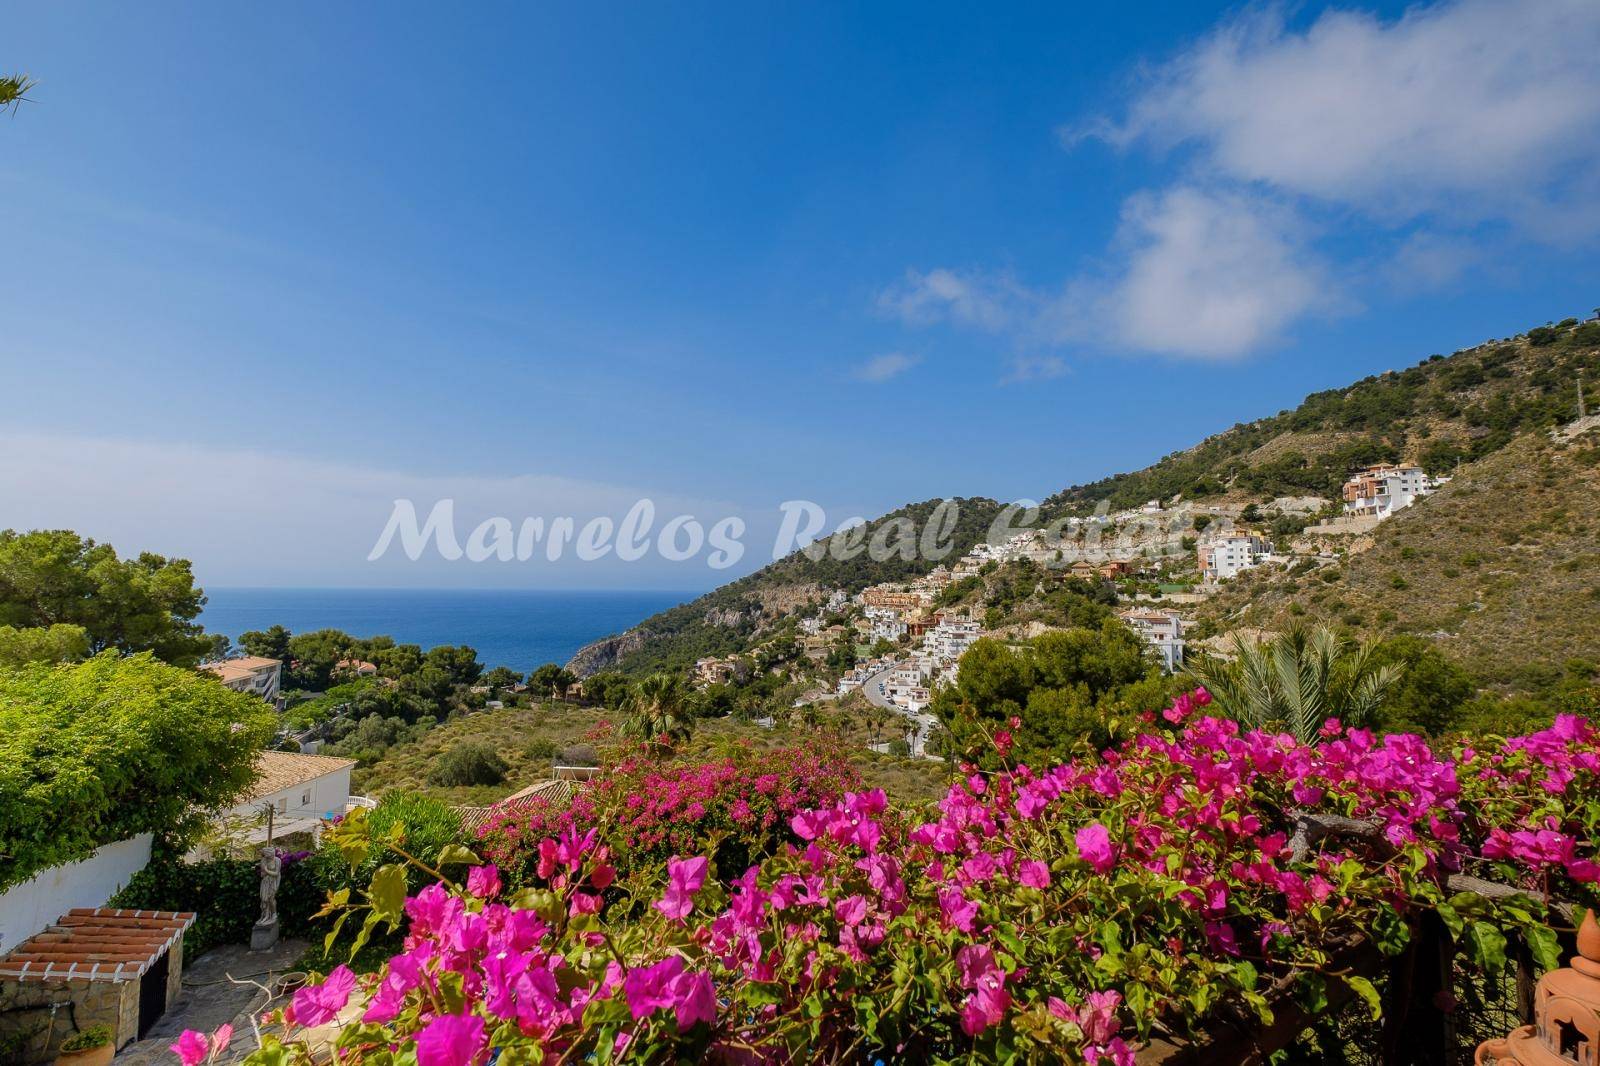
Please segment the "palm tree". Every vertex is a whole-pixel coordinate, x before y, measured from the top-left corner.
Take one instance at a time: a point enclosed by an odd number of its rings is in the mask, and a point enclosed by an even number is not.
[[[1327,719],[1336,718],[1346,725],[1371,725],[1403,674],[1398,666],[1378,666],[1373,658],[1373,644],[1354,642],[1327,628],[1296,625],[1269,643],[1251,645],[1236,634],[1230,660],[1207,658],[1186,671],[1207,688],[1221,712],[1252,728],[1286,728],[1305,744],[1314,742]]]
[[[27,94],[35,83],[26,75],[11,75],[9,76],[0,76],[0,112],[7,110],[15,111],[20,104],[27,99]]]
[[[654,674],[640,680],[631,689],[626,703],[627,717],[622,726],[623,733],[657,746],[669,746],[687,740],[693,731],[693,719],[688,713],[686,685],[681,677],[671,674]]]

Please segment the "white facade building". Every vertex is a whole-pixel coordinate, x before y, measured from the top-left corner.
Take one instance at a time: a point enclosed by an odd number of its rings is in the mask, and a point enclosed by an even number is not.
[[[1385,518],[1408,506],[1418,498],[1431,494],[1436,489],[1436,483],[1420,467],[1383,465],[1366,468],[1353,475],[1344,485],[1342,494],[1348,514]]]
[[[1216,538],[1198,547],[1198,566],[1203,577],[1209,581],[1227,580],[1271,558],[1272,545],[1266,538],[1254,533],[1234,533]]]
[[[955,619],[945,619],[928,632],[925,646],[931,655],[940,661],[956,661],[982,634],[981,625],[975,621]]]
[[[280,660],[256,656],[245,656],[201,665],[200,669],[216,675],[226,687],[236,691],[250,693],[270,702],[275,702],[279,694],[282,664]]]
[[[257,778],[246,798],[223,817],[227,820],[248,822],[251,826],[246,839],[251,844],[265,842],[267,833],[266,812],[271,809],[272,835],[276,837],[298,832],[319,832],[323,819],[345,814],[352,805],[368,805],[372,801],[350,795],[350,778],[356,760],[319,755],[266,750],[257,756]]]
[[[1121,613],[1121,617],[1155,649],[1168,673],[1176,672],[1184,662],[1185,644],[1183,634],[1183,619],[1174,611],[1134,610]]]

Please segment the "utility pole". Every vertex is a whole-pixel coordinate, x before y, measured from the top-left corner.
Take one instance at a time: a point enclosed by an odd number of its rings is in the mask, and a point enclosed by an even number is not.
[[[275,815],[275,807],[270,801],[264,805],[267,817],[267,836],[265,842],[267,846],[271,846],[273,839]]]

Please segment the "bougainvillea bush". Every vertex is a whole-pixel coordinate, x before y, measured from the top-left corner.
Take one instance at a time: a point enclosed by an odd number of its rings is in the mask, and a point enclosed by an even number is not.
[[[744,745],[708,760],[661,763],[643,754],[625,758],[564,804],[536,799],[494,819],[482,832],[481,851],[514,886],[529,883],[541,859],[540,842],[579,829],[598,828],[622,871],[659,864],[674,854],[697,853],[710,856],[716,870],[733,877],[793,838],[789,823],[797,812],[830,804],[860,783],[846,756],[825,740],[810,748],[758,751]]]
[[[1205,716],[1205,693],[1179,698],[1138,738],[1093,760],[965,777],[929,812],[894,812],[881,792],[852,792],[788,818],[789,845],[722,882],[695,847],[620,876],[612,844],[617,827],[574,819],[540,842],[528,885],[514,889],[492,864],[477,865],[460,885],[443,879],[407,899],[403,872],[380,870],[365,901],[334,900],[367,923],[406,923],[405,949],[378,974],[360,978],[343,967],[298,992],[271,1025],[254,1063],[411,1062],[432,1066],[591,1061],[832,1062],[1000,1060],[1124,1062],[1153,1030],[1198,1031],[1224,1003],[1268,1019],[1290,995],[1314,1008],[1337,981],[1379,1009],[1376,989],[1343,961],[1350,944],[1402,951],[1417,917],[1430,910],[1447,917],[1469,957],[1492,964],[1514,926],[1546,967],[1557,962],[1543,903],[1528,894],[1501,901],[1450,890],[1449,875],[1465,866],[1558,899],[1595,903],[1600,737],[1587,722],[1566,717],[1544,733],[1439,756],[1414,735],[1381,737],[1331,724],[1315,746]],[[355,861],[371,846],[355,817],[337,835]],[[1308,817],[1356,828],[1348,833],[1307,834]],[[306,1031],[341,1020],[329,1044]]]

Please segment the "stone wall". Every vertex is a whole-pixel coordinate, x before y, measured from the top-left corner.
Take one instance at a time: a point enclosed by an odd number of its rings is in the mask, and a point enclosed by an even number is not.
[[[119,1049],[137,1037],[140,982],[26,981],[4,978],[0,980],[0,1055],[8,1065],[27,1066],[52,1062],[62,1041],[79,1031],[98,1025],[110,1028]]]

